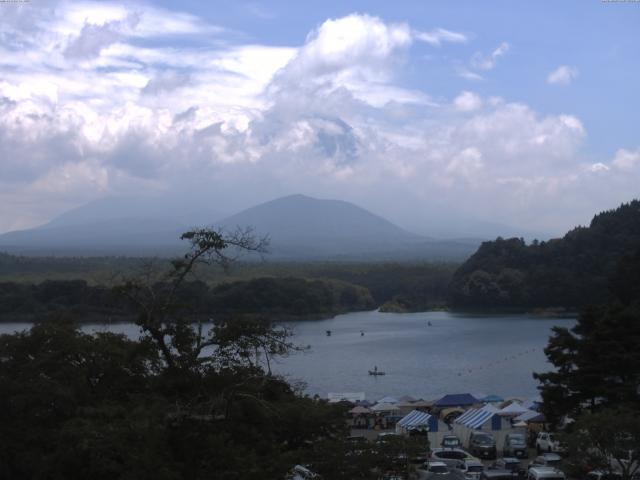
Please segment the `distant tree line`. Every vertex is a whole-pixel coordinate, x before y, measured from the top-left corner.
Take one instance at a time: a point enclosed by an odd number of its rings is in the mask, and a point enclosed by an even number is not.
[[[192,316],[202,315],[259,314],[276,318],[324,317],[346,312],[374,309],[374,301],[366,288],[341,281],[333,280],[290,278],[257,278],[252,280],[225,283],[212,287],[201,281],[183,282],[177,292],[177,299]],[[35,285],[10,282],[0,282],[0,320],[29,320],[62,315],[84,321],[95,321],[122,320],[133,315],[131,307],[124,298],[110,287],[89,285],[85,280],[49,280]]]
[[[631,254],[640,246],[640,201],[635,200],[614,210],[604,212],[595,216],[588,227],[578,227],[567,233],[563,238],[542,242],[535,241],[528,245],[522,238],[502,239],[484,243],[454,274],[450,287],[450,305],[459,308],[513,308],[564,307],[570,309],[578,309],[589,304],[602,304],[612,299],[607,280],[624,256]]]

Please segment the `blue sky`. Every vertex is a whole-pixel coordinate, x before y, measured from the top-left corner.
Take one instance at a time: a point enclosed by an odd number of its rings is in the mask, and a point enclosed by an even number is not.
[[[640,183],[640,140],[637,135],[640,106],[640,3],[588,1],[539,2],[475,1],[357,2],[183,2],[35,2],[0,6],[0,231],[36,226],[75,206],[108,196],[158,196],[166,201],[196,192],[225,213],[282,195],[297,193],[354,201],[412,230],[427,233],[468,233],[463,227],[477,221],[504,223],[526,231],[561,233],[575,224],[587,222],[594,213],[637,197]]]

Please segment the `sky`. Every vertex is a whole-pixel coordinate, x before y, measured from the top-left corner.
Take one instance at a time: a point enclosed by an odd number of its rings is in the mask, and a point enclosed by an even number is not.
[[[284,195],[296,193],[352,201],[418,233],[430,234],[446,222],[490,221],[529,231],[557,234],[589,221],[595,213],[640,196],[640,2],[626,1],[400,1],[244,2],[240,1],[64,2],[33,0],[26,2],[0,2],[0,232],[37,226],[72,208],[107,197],[176,200],[226,214]]]

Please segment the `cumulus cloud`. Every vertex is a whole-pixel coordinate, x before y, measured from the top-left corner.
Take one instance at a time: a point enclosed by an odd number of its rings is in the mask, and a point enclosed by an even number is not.
[[[640,148],[634,151],[630,151],[625,149],[619,149],[616,153],[614,158],[612,161],[613,166],[623,171],[629,172],[635,170],[640,167]]]
[[[547,83],[551,84],[560,85],[568,85],[578,76],[578,72],[577,68],[565,65],[563,65],[548,74],[547,79]]]
[[[432,45],[468,41],[467,37],[442,28],[418,33],[409,24],[389,22],[374,16],[354,14],[322,22],[295,46],[277,46],[212,41],[225,31],[191,15],[142,6],[134,8],[136,21],[130,20],[131,10],[108,2],[81,4],[61,4],[46,12],[47,21],[17,17],[2,25],[0,51],[0,231],[36,225],[68,208],[105,195],[136,192],[206,191],[219,204],[244,206],[291,192],[353,200],[399,221],[420,223],[431,210],[414,207],[419,205],[458,210],[471,216],[494,215],[494,221],[537,222],[541,228],[561,220],[560,198],[569,192],[579,199],[585,183],[596,192],[599,187],[579,154],[587,133],[580,119],[564,111],[543,116],[524,103],[463,91],[453,98],[406,86],[402,76],[412,44],[419,41]],[[619,150],[606,175],[631,171],[638,166],[638,151]],[[505,43],[475,65],[478,70],[489,70],[508,48]],[[619,196],[635,190],[629,174],[620,176]],[[189,36],[184,42],[156,41],[158,36]],[[37,8],[29,7],[30,16],[46,15]],[[527,219],[521,212],[536,211]]]
[[[454,108],[459,111],[466,112],[473,111],[479,109],[482,105],[482,99],[476,94],[472,92],[468,91],[463,91],[454,99],[453,104]]]

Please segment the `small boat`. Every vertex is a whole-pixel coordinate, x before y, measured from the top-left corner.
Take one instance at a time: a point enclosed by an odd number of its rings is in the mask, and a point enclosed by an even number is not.
[[[384,371],[370,370],[368,371],[369,375],[378,376],[386,375],[386,373]]]
[[[331,330],[326,330],[326,334],[327,336],[331,336],[332,333]]]

